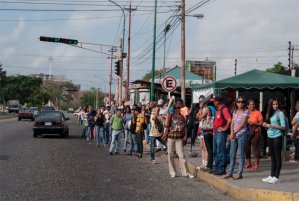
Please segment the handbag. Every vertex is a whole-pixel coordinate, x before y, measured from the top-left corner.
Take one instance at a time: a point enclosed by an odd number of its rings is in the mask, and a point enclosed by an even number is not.
[[[202,122],[202,127],[200,127],[204,130],[211,130],[213,129],[214,117],[210,116],[207,116],[206,119],[205,118]]]

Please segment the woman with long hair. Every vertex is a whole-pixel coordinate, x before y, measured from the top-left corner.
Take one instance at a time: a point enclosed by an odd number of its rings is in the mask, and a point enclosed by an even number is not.
[[[249,129],[249,138],[246,144],[246,157],[247,163],[244,167],[245,169],[249,169],[250,167],[253,171],[259,168],[260,154],[259,147],[261,136],[261,127],[263,123],[263,117],[260,111],[258,111],[255,107],[255,103],[252,99],[247,102],[247,107],[249,111],[249,117],[248,121]],[[255,160],[255,164],[251,167],[251,148],[252,146]]]
[[[284,113],[278,109],[279,105],[279,103],[278,99],[270,99],[269,102],[267,110],[266,118],[266,122],[263,123],[263,125],[267,130],[268,142],[269,150],[271,157],[271,175],[264,179],[261,180],[272,184],[279,183],[279,177],[282,164],[281,156],[282,144],[282,139],[283,133],[285,130],[286,125]]]
[[[248,138],[248,129],[247,125],[248,117],[248,110],[246,110],[246,106],[244,97],[239,97],[235,103],[235,109],[233,112],[233,116],[231,126],[231,132],[229,138],[231,143],[230,146],[230,163],[227,174],[221,177],[221,178],[226,179],[231,177],[235,180],[238,180],[243,178],[242,174],[243,172],[243,168],[245,161],[245,146],[247,142]],[[234,177],[233,176],[234,168],[236,160],[236,156],[239,148],[239,162],[238,175]]]

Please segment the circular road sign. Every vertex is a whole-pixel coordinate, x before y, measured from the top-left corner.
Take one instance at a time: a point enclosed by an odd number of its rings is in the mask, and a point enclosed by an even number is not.
[[[162,87],[165,91],[170,92],[174,91],[175,90],[177,86],[177,82],[175,78],[172,76],[167,76],[163,78],[162,83]]]

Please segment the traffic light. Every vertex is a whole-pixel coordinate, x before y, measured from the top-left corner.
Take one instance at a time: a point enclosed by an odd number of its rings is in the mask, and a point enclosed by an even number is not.
[[[120,76],[120,61],[118,60],[118,61],[113,63],[115,63],[115,74],[119,76]]]
[[[52,37],[40,36],[40,41],[51,42],[59,43],[57,42],[59,42],[59,38]]]
[[[78,44],[78,40],[72,39],[59,38],[59,43],[63,43],[71,45],[77,45]]]
[[[59,43],[63,43],[71,45],[76,45],[78,44],[78,40],[72,39],[58,38],[52,37],[40,36],[40,41],[51,42]]]

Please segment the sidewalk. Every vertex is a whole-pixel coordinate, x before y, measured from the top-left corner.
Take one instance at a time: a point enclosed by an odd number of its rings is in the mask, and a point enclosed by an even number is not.
[[[187,144],[184,148],[184,151],[190,173],[196,174],[198,178],[209,183],[209,184],[222,191],[228,194],[237,199],[247,200],[266,201],[299,201],[299,163],[283,162],[280,177],[280,183],[276,184],[270,184],[260,181],[270,175],[271,162],[270,158],[266,159],[261,159],[260,164],[260,168],[256,171],[245,169],[244,168],[243,179],[239,180],[226,179],[222,179],[218,176],[215,176],[201,171],[197,171],[196,167],[201,164],[201,154],[199,148],[199,143],[200,142],[196,141],[195,148],[193,145],[193,151],[199,155],[196,157],[189,157],[191,145]],[[161,156],[162,160],[167,160],[167,155],[163,154]],[[235,173],[238,168],[238,158],[235,167]],[[147,149],[150,147],[146,147]]]

